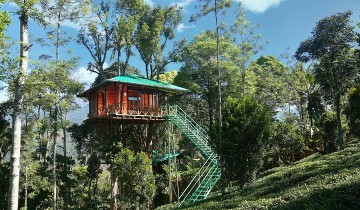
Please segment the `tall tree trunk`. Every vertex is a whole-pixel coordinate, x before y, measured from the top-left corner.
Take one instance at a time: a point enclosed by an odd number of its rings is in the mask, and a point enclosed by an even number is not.
[[[113,210],[117,210],[117,198],[116,198],[119,192],[118,191],[118,180],[115,176],[114,171],[114,165],[112,162],[111,167],[111,209]]]
[[[149,78],[149,72],[148,63],[145,63],[146,74],[146,78],[150,79]]]
[[[118,76],[120,76],[122,74],[121,69],[120,60],[121,54],[120,49],[118,49],[117,56],[118,70]]]
[[[10,177],[9,191],[8,206],[8,210],[17,210],[18,208],[19,189],[20,167],[20,159],[21,137],[21,120],[20,115],[22,111],[23,99],[23,95],[24,77],[26,73],[28,62],[28,19],[29,17],[25,8],[22,8],[20,19],[20,67],[15,86],[15,92],[13,113],[12,120],[12,129],[13,127],[12,140],[13,142],[11,150]],[[27,2],[24,0],[24,4]]]
[[[219,61],[220,53],[220,37],[218,21],[218,9],[217,0],[215,0],[215,8],[214,13],[215,17],[216,29],[216,45],[217,49],[216,54],[216,67],[218,75],[218,79],[217,83],[218,87],[218,96],[219,102],[218,106],[219,114],[218,121],[219,119],[219,135],[218,133],[220,148],[221,153],[222,151],[222,104],[222,100],[221,83],[221,79],[220,60]],[[224,179],[221,179],[221,190],[223,196],[225,194],[225,190]],[[223,173],[223,159],[221,155],[220,156],[220,166],[221,176]]]
[[[338,142],[337,142],[339,146],[339,149],[342,149],[343,147],[343,134],[341,120],[341,109],[340,100],[340,96],[341,95],[337,94],[335,103],[336,107],[336,119],[338,131]]]
[[[25,195],[24,208],[25,210],[29,209],[27,208],[28,204],[27,204],[28,202],[28,177],[27,170],[27,166],[25,166]]]
[[[123,72],[125,75],[129,64],[129,60],[131,55],[131,49],[127,49],[126,54],[126,58]]]
[[[52,146],[53,158],[52,174],[53,180],[53,193],[52,202],[53,210],[56,210],[57,208],[57,184],[56,165],[56,150],[58,126],[57,125],[57,120],[58,111],[57,107],[55,107],[54,120],[54,126],[53,137],[53,141],[54,141]]]

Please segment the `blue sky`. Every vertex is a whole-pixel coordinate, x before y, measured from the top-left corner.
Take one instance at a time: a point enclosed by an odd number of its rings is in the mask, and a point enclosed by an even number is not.
[[[353,22],[360,22],[360,0],[243,0],[243,6],[247,12],[247,18],[251,23],[260,25],[258,32],[262,34],[263,41],[270,40],[264,51],[259,52],[257,56],[264,55],[271,55],[278,57],[289,48],[289,53],[293,54],[300,42],[309,37],[317,21],[324,17],[348,10],[353,10]],[[193,8],[197,1],[193,0],[175,0],[171,1],[165,0],[145,0],[145,2],[151,5],[168,5],[177,4],[182,6],[184,18],[183,23],[177,28],[175,41],[184,38],[191,41],[195,35],[203,31],[215,29],[214,20],[214,16],[210,15],[199,20],[194,24],[189,22],[189,16],[197,11]],[[73,76],[84,82],[91,83],[95,75],[86,71],[86,64],[92,61],[90,56],[84,47],[73,41],[68,48],[72,49],[74,56],[80,56],[80,61],[77,69]],[[6,35],[17,42],[19,39],[19,22],[17,16],[12,16],[12,23],[8,28]],[[44,29],[31,21],[29,28],[32,39],[44,36]],[[36,60],[39,55],[45,52],[52,54],[52,49],[45,48],[38,45],[34,45],[30,52],[32,59]],[[79,29],[79,25],[71,23],[65,23],[64,31],[76,38]],[[144,66],[137,55],[130,60],[131,64],[143,70]],[[229,9],[227,18],[220,19],[230,25],[234,22],[233,9]],[[2,7],[2,11],[15,11],[18,9],[13,5],[7,4]],[[168,66],[168,70],[179,69],[182,64],[172,64]],[[63,49],[64,54],[68,49]]]

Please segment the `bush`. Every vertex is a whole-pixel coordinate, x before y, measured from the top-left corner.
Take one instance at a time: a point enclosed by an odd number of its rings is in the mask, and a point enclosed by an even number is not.
[[[283,164],[290,164],[304,157],[304,152],[308,150],[308,146],[307,145],[300,126],[295,117],[296,116],[287,116],[283,121],[277,121],[272,124],[272,130],[267,153],[265,161],[266,161],[265,166],[266,169],[279,166]]]
[[[262,164],[262,146],[269,137],[271,115],[253,98],[241,98],[243,99],[228,98],[225,104],[223,113],[223,127],[222,131],[223,137],[223,143],[220,153],[223,159],[225,175],[231,180],[238,182],[241,187],[245,184],[254,180],[257,172],[260,168]]]
[[[348,120],[348,124],[350,129],[351,134],[352,134],[360,138],[360,86],[356,88],[353,88],[349,91],[348,104],[345,110],[345,113]]]
[[[320,136],[324,144],[324,150],[325,154],[327,154],[336,151],[336,144],[335,144],[337,136],[337,130],[336,113],[332,111],[328,111],[324,113],[323,113],[320,118],[317,127],[318,127],[320,132]]]
[[[148,209],[150,205],[155,194],[156,187],[155,182],[155,177],[152,171],[151,161],[148,157],[146,153],[141,152],[136,154],[132,151],[128,149],[124,148],[119,154],[114,162],[115,174],[117,176],[120,183],[120,191],[119,198],[121,209]]]

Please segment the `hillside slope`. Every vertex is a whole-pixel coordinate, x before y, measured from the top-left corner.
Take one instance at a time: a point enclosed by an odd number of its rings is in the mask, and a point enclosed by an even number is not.
[[[240,191],[236,190],[226,193],[222,200],[220,193],[214,192],[213,196],[202,202],[187,206],[182,207],[182,209],[317,209],[360,209],[360,140],[353,140],[348,142],[345,149],[341,151],[327,155],[315,154],[308,157],[289,166],[275,168],[264,172],[260,176],[252,185],[246,187]],[[169,205],[160,207],[159,209],[173,209],[178,207]]]

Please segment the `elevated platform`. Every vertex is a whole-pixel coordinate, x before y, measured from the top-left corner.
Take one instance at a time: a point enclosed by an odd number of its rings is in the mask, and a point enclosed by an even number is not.
[[[98,122],[107,122],[111,120],[121,124],[130,123],[145,123],[154,122],[158,123],[166,121],[166,115],[165,110],[160,107],[150,106],[136,106],[128,107],[125,105],[114,104],[116,105],[105,106],[98,109],[98,112],[91,115],[89,114],[87,121]]]
[[[122,124],[135,123],[140,123],[138,124],[153,122],[159,123],[167,121],[166,120],[166,118],[161,116],[138,115],[133,115],[117,114],[110,114],[108,115],[92,117],[90,117],[85,121],[96,122],[109,122],[109,120],[112,120],[117,122],[118,123]]]

